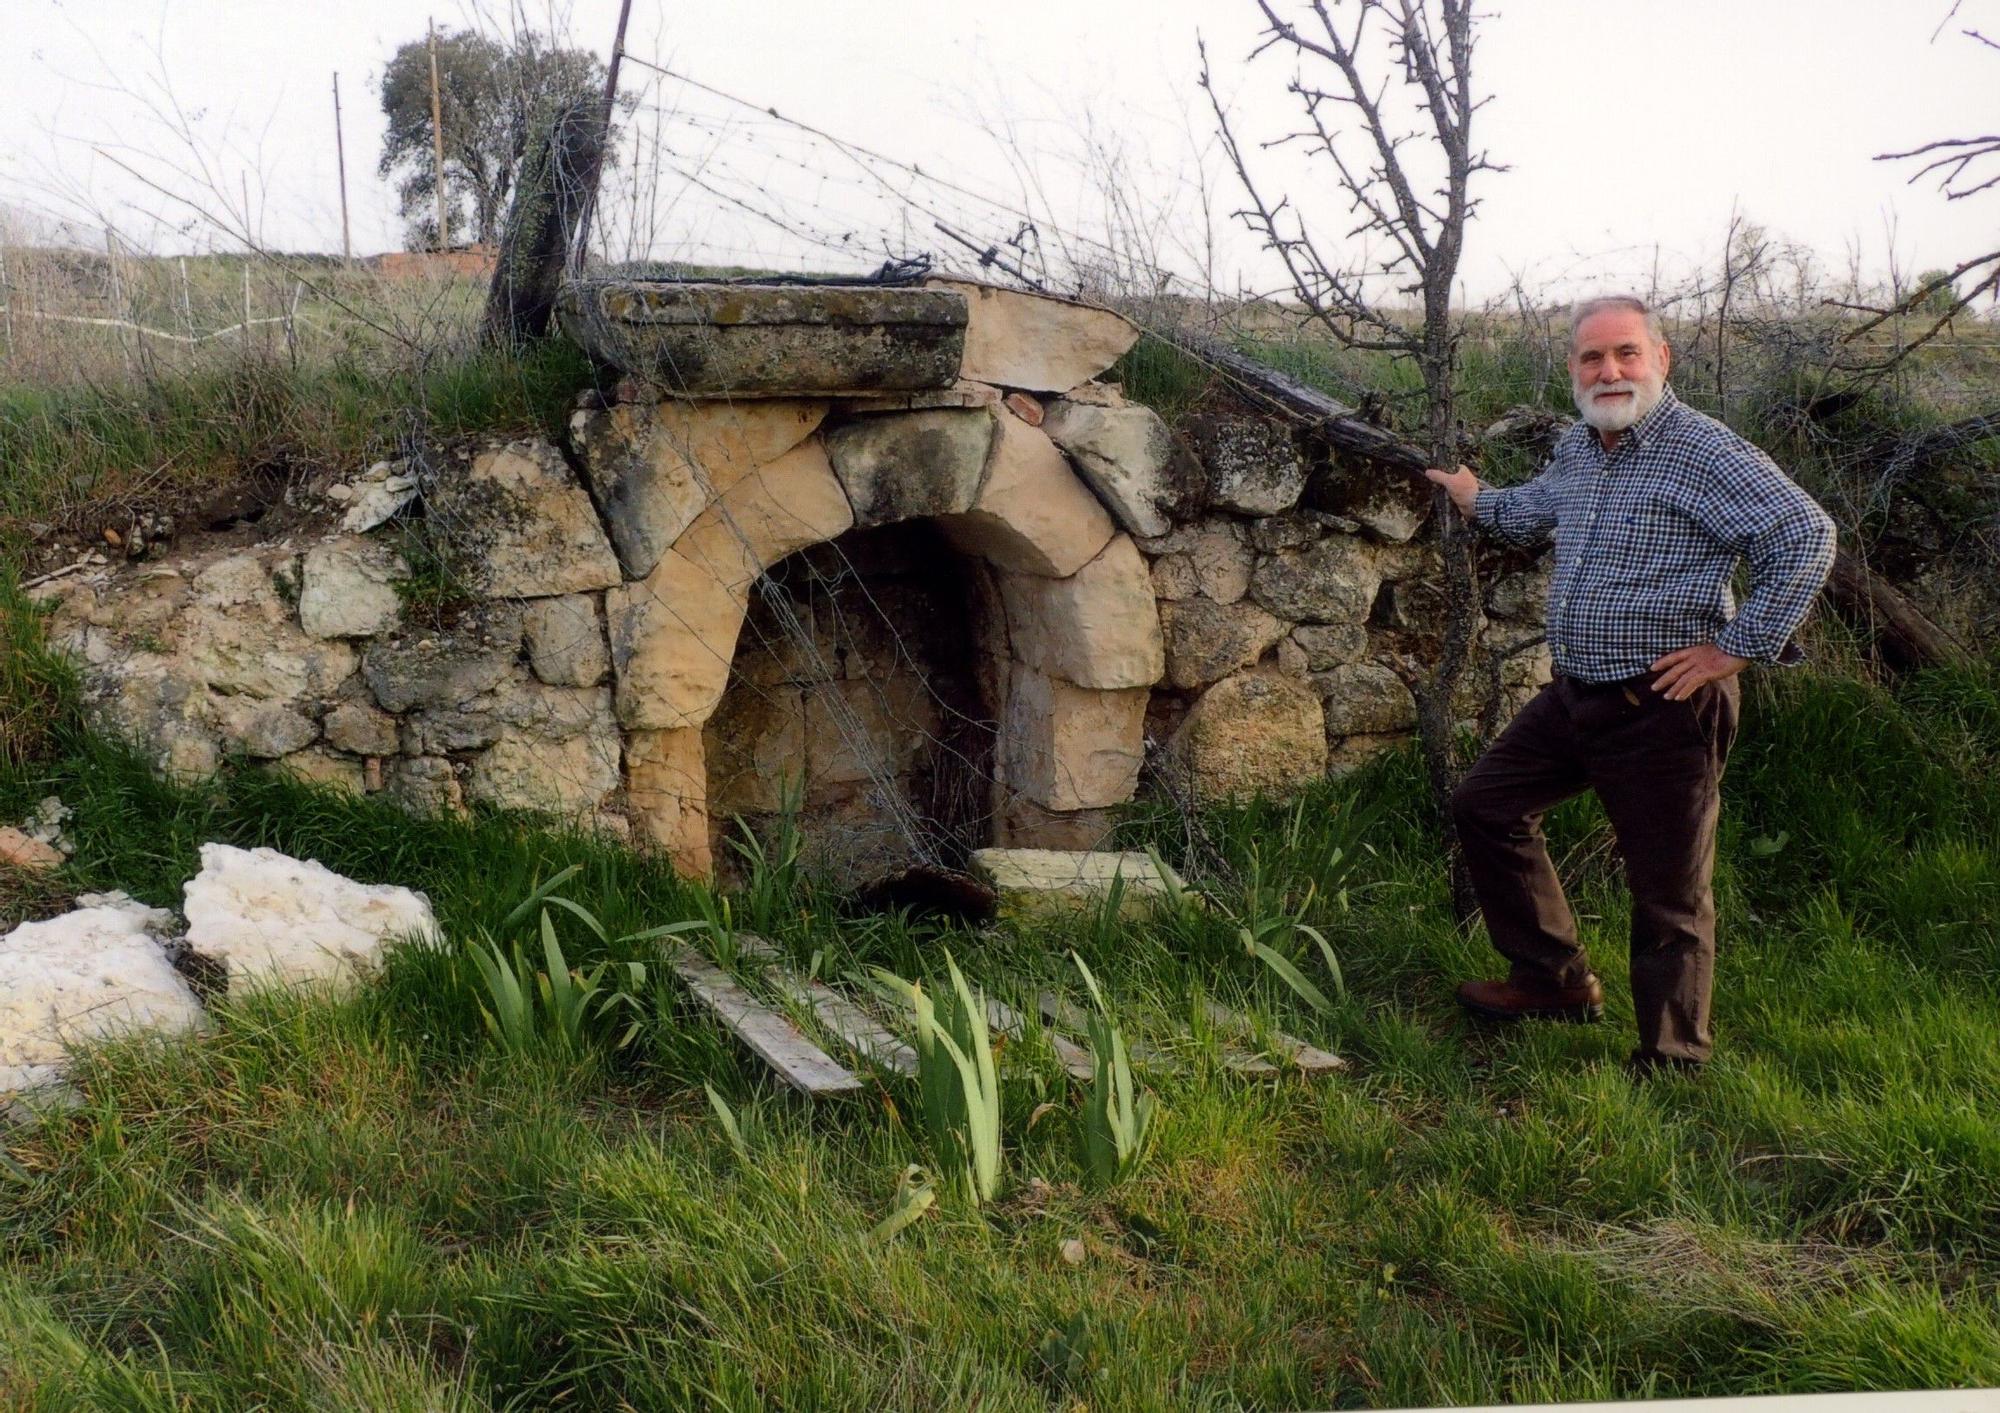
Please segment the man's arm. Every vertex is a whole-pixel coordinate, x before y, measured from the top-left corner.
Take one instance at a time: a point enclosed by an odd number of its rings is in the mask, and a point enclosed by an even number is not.
[[[1831,569],[1836,545],[1835,526],[1827,513],[1760,450],[1745,442],[1737,453],[1721,459],[1709,481],[1709,493],[1694,510],[1706,529],[1747,561],[1752,585],[1735,617],[1717,635],[1714,646],[1736,657],[1769,664],[1779,663]]]
[[[1548,540],[1557,525],[1547,468],[1522,486],[1503,489],[1486,486],[1463,465],[1453,472],[1427,468],[1425,476],[1445,489],[1462,516],[1510,543],[1527,546]]]

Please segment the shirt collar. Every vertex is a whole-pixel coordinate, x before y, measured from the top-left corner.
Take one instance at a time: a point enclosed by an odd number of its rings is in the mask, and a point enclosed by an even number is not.
[[[1665,385],[1658,403],[1628,429],[1621,440],[1621,446],[1627,442],[1637,445],[1644,445],[1657,430],[1674,415],[1680,404],[1671,386]]]

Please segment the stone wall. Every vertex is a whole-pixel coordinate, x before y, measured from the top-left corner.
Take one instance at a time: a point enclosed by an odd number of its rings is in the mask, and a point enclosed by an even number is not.
[[[1392,664],[1434,652],[1439,600],[1425,498],[1266,419],[1211,411],[1174,430],[1097,378],[1137,335],[1110,313],[1013,293],[956,286],[968,305],[959,376],[948,387],[776,397],[678,396],[638,379],[582,400],[562,448],[535,442],[477,448],[303,490],[305,516],[286,540],[231,542],[50,582],[52,638],[80,660],[100,715],[178,775],[200,775],[232,753],[429,810],[484,805],[552,814],[667,851],[687,873],[710,873],[737,816],[768,832],[789,778],[802,790],[811,858],[850,881],[923,847],[944,854],[985,843],[1090,848],[1148,773],[1158,786],[1202,801],[1287,791],[1407,736],[1415,705]],[[1542,583],[1525,564],[1494,582],[1479,635],[1483,653],[1536,635]],[[1524,652],[1501,669],[1508,709],[1547,677],[1546,652]],[[1461,707],[1476,712],[1489,674],[1476,663]]]

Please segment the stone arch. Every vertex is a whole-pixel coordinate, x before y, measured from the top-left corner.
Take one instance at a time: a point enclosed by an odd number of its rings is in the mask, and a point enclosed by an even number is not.
[[[1001,409],[982,407],[870,413],[819,431],[753,470],[683,478],[702,487],[703,502],[643,577],[607,594],[618,716],[626,734],[626,785],[634,825],[688,874],[711,872],[702,728],[723,699],[755,580],[788,555],[858,529],[929,518],[957,552],[986,567],[1005,622],[1005,642],[992,644],[1003,685],[995,766],[1000,842],[1073,847],[1102,827],[1102,811],[1131,798],[1142,758],[1144,717],[1150,689],[1165,673],[1162,634],[1146,562],[1045,434]]]

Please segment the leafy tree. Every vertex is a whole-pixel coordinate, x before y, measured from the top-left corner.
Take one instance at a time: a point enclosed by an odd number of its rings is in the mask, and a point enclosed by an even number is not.
[[[601,94],[606,79],[602,64],[589,51],[559,48],[533,32],[523,32],[510,46],[470,29],[438,34],[437,55],[447,208],[453,238],[495,241],[503,224],[519,166],[535,134],[568,104]],[[430,48],[427,36],[400,45],[382,74],[381,104],[388,123],[378,174],[398,178],[397,193],[410,249],[432,248],[438,244],[430,86]]]

